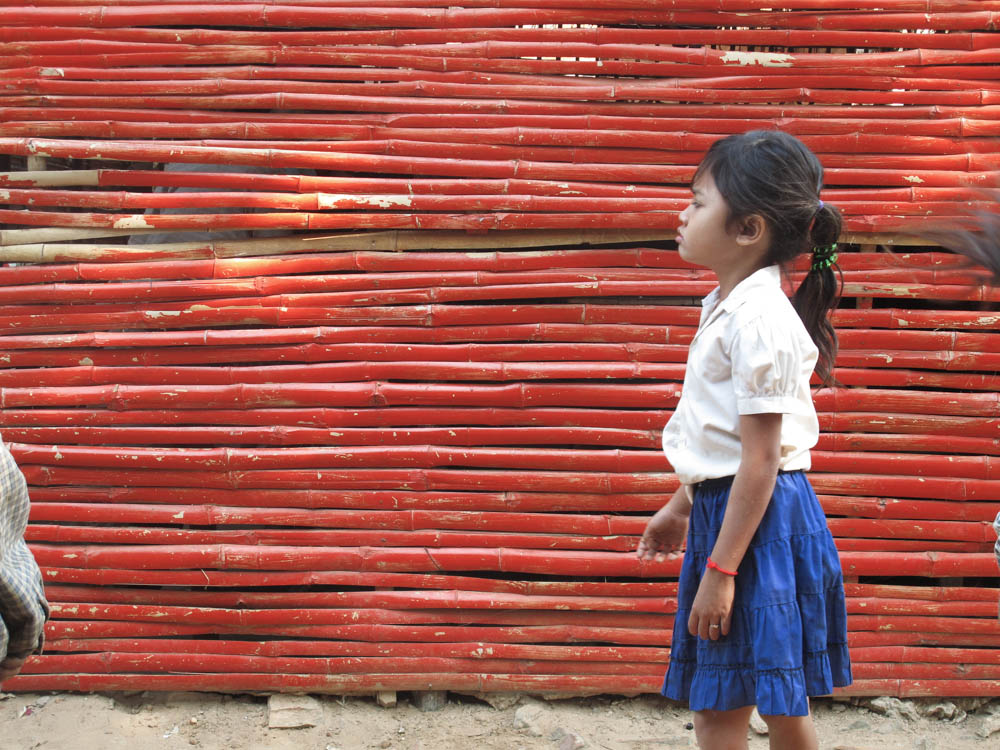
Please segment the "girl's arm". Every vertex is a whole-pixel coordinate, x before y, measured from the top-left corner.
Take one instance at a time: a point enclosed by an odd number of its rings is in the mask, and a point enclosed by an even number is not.
[[[682,484],[670,499],[650,520],[638,544],[637,555],[640,559],[672,559],[679,555],[686,535],[692,505],[690,487]]]
[[[740,465],[734,479],[722,525],[710,558],[721,568],[732,571],[737,570],[767,508],[774,489],[780,460],[781,413],[740,415],[740,428],[742,454]],[[735,587],[735,578],[713,569],[706,569],[694,601],[688,624],[689,632],[702,638],[714,640],[729,633],[732,603]]]

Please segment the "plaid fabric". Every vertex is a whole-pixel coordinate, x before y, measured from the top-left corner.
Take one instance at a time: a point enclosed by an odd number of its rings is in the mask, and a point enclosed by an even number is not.
[[[998,565],[1000,565],[1000,514],[999,512],[994,522],[994,529],[997,534],[998,539],[995,545],[995,551],[998,562]]]
[[[998,566],[1000,566],[1000,513],[998,513],[993,525],[994,529],[997,534],[998,538],[997,542],[995,544],[995,553],[997,560]]]
[[[23,538],[28,519],[29,501],[26,482],[6,446],[0,441],[0,661],[6,656],[19,657],[40,652],[43,640],[43,628],[49,612],[44,595],[40,571]]]
[[[994,548],[996,558],[998,566],[1000,566],[1000,513],[998,513],[993,525],[995,531],[998,537],[997,541]],[[1000,617],[1000,602],[998,602],[998,617]]]

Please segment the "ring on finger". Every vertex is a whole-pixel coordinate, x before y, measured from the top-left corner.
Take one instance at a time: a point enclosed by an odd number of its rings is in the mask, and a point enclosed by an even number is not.
[[[713,624],[709,625],[710,630],[711,629],[719,629],[720,627],[720,625],[716,624]]]

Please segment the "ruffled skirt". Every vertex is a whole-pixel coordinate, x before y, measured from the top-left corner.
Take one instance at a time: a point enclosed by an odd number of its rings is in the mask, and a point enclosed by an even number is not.
[[[692,710],[730,710],[754,704],[762,715],[808,715],[808,697],[830,694],[834,688],[849,685],[852,681],[846,633],[846,606],[839,558],[822,509],[803,471],[778,474],[774,495],[738,570],[730,633],[714,642],[689,635],[687,625],[694,597],[723,520],[732,479],[709,480],[697,486],[681,575],[669,666],[662,691],[667,698],[689,702]]]

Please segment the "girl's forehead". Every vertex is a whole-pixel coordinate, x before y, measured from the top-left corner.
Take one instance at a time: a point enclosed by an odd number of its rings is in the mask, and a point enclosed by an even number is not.
[[[710,192],[714,192],[716,188],[714,180],[708,170],[704,170],[697,174],[691,183],[691,188],[692,192],[705,193]]]

